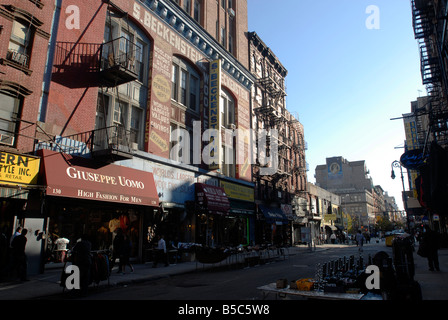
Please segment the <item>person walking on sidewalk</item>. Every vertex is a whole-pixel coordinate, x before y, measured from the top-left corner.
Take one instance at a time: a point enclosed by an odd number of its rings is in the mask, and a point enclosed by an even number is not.
[[[23,229],[19,235],[15,236],[11,244],[12,252],[13,269],[16,271],[20,281],[27,281],[27,257],[25,251],[27,240],[26,236],[28,231],[27,229]]]
[[[358,234],[357,232],[355,239],[357,243],[357,246],[359,246],[359,252],[363,252],[363,245],[365,241],[365,238],[361,231],[362,230],[358,230]]]
[[[159,238],[156,250],[156,253],[153,265],[153,268],[156,268],[159,261],[162,260],[164,263],[165,261],[165,267],[169,266],[168,265],[168,260],[166,247],[166,243],[163,235],[160,235]]]
[[[428,261],[429,270],[432,271],[436,270],[440,271],[439,265],[438,254],[438,249],[440,248],[439,235],[428,226],[424,226],[423,231],[422,237],[419,245],[423,247]]]

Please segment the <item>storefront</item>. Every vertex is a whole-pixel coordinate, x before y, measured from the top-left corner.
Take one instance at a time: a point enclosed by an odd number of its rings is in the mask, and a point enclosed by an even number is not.
[[[147,235],[147,226],[152,224],[159,210],[159,200],[152,173],[129,168],[112,164],[100,164],[92,160],[47,150],[41,150],[37,152],[41,157],[41,183],[46,186],[46,193],[43,206],[47,217],[46,231],[47,235],[47,251],[45,257],[45,262],[58,261],[61,247],[57,247],[58,239],[64,239],[68,248],[72,247],[83,234],[88,235],[94,250],[110,249],[115,236],[120,228],[130,239],[132,244],[131,258],[141,260],[144,239]]]
[[[230,208],[228,217],[226,217],[224,226],[226,237],[226,242],[235,245],[249,245],[255,243],[255,215],[254,192],[253,187],[244,186],[242,185],[221,180],[220,185],[224,190],[229,199]]]
[[[262,215],[261,226],[261,230],[263,234],[264,243],[268,242],[267,243],[279,245],[284,245],[288,242],[289,236],[289,221],[284,213],[281,208],[273,207],[268,207],[264,205],[258,205],[258,209]]]
[[[6,236],[8,242],[15,230],[19,226],[31,229],[35,231],[42,230],[43,218],[36,221],[33,217],[40,217],[39,194],[40,187],[37,184],[40,165],[40,158],[28,155],[5,152],[0,152],[0,232]],[[42,242],[38,240],[39,232],[29,233],[27,237],[28,241],[26,252],[29,259],[28,274],[37,274],[40,270],[40,263],[35,261],[35,257],[40,255],[42,250]],[[6,266],[7,258],[7,251],[2,250],[0,258],[0,270]]]
[[[200,244],[212,247],[220,245],[226,245],[226,235],[224,227],[230,208],[230,202],[223,188],[215,186],[199,183],[195,183],[195,207],[194,209],[196,213],[196,242]]]

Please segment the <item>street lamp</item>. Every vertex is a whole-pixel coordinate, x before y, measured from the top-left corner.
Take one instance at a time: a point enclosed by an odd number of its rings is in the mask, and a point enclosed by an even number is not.
[[[405,211],[406,213],[406,217],[407,227],[410,232],[409,225],[409,219],[407,211],[407,197],[405,192],[405,188],[403,172],[401,162],[397,161],[392,162],[391,167],[391,178],[394,179],[396,178],[394,170],[394,168],[400,168],[401,177],[402,183],[403,192],[402,195],[402,199],[404,206]]]

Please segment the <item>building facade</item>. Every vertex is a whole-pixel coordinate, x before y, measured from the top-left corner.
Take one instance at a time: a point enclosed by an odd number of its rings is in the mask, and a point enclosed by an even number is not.
[[[316,185],[331,192],[341,196],[341,201],[345,210],[351,216],[353,227],[367,229],[375,223],[375,209],[374,186],[364,161],[357,161],[351,162],[341,157],[326,158],[326,165],[318,165],[316,168]]]
[[[255,201],[260,219],[257,238],[260,243],[290,243],[298,238],[298,231],[307,224],[307,216],[309,215],[308,204],[304,130],[302,124],[286,108],[286,87],[285,80],[288,72],[275,55],[255,32],[248,33],[249,41],[249,69],[256,79],[252,90],[252,109],[251,113],[252,127],[255,131],[264,134],[267,148],[258,140],[256,163],[253,167],[253,181],[255,185]]]
[[[82,234],[89,234],[95,250],[109,249],[119,228],[129,235],[132,242],[132,257],[141,261],[147,258],[148,249],[156,234],[165,234],[167,241],[197,243],[209,246],[247,245],[255,242],[257,220],[251,162],[237,160],[247,158],[252,141],[238,140],[234,132],[251,130],[251,89],[256,79],[249,70],[246,1],[159,0],[143,1],[80,1],[75,4],[59,0],[55,3],[47,1],[9,1],[0,9],[5,22],[2,26],[3,45],[0,81],[2,108],[7,121],[2,128],[2,147],[9,152],[1,157],[7,162],[25,166],[38,159],[32,183],[37,185],[33,204],[25,199],[16,202],[9,216],[2,216],[2,224],[8,227],[8,235],[17,226],[31,227],[34,221],[30,213],[35,207],[40,216],[38,229],[45,235],[36,250],[40,272],[43,263],[55,259],[51,256],[57,238],[67,239],[71,247]],[[2,195],[9,191],[4,190],[23,188],[24,184],[15,184],[13,188],[2,188]],[[16,213],[23,210],[20,222]]]
[[[443,0],[434,1],[412,0],[411,4],[413,28],[420,52],[420,61],[422,80],[422,84],[426,86],[427,96],[418,99],[411,104],[411,114],[404,118],[406,127],[415,124],[415,137],[409,141],[407,134],[407,148],[401,159],[401,165],[410,170],[411,189],[415,186],[417,193],[417,198],[421,208],[415,205],[407,209],[408,218],[420,216],[425,218],[432,226],[443,234],[446,243],[446,215],[445,211],[448,192],[447,184],[448,178],[447,172],[448,118],[448,80],[447,40],[445,35],[448,27],[446,19],[447,1]],[[408,161],[412,155],[419,158],[423,161],[413,165]]]
[[[41,189],[38,185],[38,179],[40,164],[40,159],[32,154],[38,117],[42,94],[42,81],[47,73],[46,64],[55,6],[54,1],[18,1],[0,1],[0,151],[1,164],[0,183],[0,196],[1,200],[0,221],[1,232],[7,235],[12,235],[16,226],[24,224],[25,218],[28,218],[28,226],[34,230],[43,231],[43,222],[41,218],[40,199]],[[41,253],[44,245],[39,232],[29,233],[28,249],[30,253],[29,258],[29,270],[36,273],[40,271],[39,259],[34,257]],[[5,267],[6,259],[0,259],[0,268]]]

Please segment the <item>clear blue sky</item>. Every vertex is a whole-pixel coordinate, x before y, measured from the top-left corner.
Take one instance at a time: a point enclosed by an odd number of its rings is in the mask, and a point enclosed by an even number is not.
[[[350,161],[365,160],[375,185],[379,184],[395,198],[400,208],[404,208],[401,198],[401,179],[391,180],[391,162],[399,159],[404,150],[394,147],[402,147],[405,138],[403,120],[390,120],[410,111],[410,102],[427,93],[421,80],[418,44],[413,33],[410,0],[277,0],[248,0],[249,31],[255,31],[277,56],[288,71],[287,82],[287,107],[290,112],[298,114],[305,131],[305,139],[308,143],[306,159],[310,166],[308,181],[315,183],[315,166],[325,163],[327,157],[341,156]],[[379,29],[368,29],[365,22],[372,14],[365,11],[371,4],[379,8]],[[398,170],[395,174],[400,177]]]

